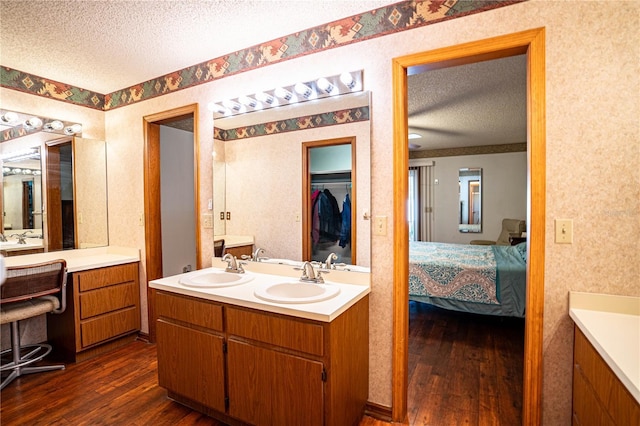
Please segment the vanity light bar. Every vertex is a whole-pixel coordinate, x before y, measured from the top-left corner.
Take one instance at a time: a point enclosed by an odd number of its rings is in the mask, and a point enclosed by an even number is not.
[[[62,120],[29,114],[14,111],[0,110],[0,129],[1,133],[0,138],[1,141],[6,141],[37,132],[44,131],[44,132],[53,133],[64,135],[74,135],[82,132],[82,125],[78,123],[62,121]]]
[[[363,91],[363,70],[358,71],[344,72],[338,75],[323,77],[313,81],[299,82],[289,86],[281,86],[271,90],[258,92],[254,94],[243,95],[233,99],[209,103],[208,109],[214,113],[214,118],[228,117],[241,114],[314,100],[322,98]]]

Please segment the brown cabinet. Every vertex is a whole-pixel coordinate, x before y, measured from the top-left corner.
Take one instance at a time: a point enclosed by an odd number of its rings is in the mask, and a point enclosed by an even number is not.
[[[633,396],[628,391],[580,330],[575,325],[573,388],[573,425],[640,425],[640,406]]]
[[[246,245],[234,247],[225,247],[225,249],[224,254],[228,253],[240,259],[242,255],[252,256],[253,252],[253,245],[249,244],[251,245]]]
[[[132,340],[140,327],[140,316],[138,262],[70,273],[67,280],[67,308],[62,315],[50,315],[47,322],[48,336],[58,357],[68,362],[80,361],[106,351]]]
[[[329,323],[309,320],[199,299],[167,292],[158,291],[158,365],[160,385],[168,389],[171,398],[225,421],[261,425],[338,425],[357,424],[363,414],[368,394],[368,295]]]

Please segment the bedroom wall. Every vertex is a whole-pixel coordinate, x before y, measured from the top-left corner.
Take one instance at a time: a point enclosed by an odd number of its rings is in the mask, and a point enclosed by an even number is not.
[[[527,205],[527,152],[465,156],[443,157],[424,160],[434,160],[433,173],[434,179],[438,179],[438,185],[433,185],[434,197],[434,218],[433,241],[464,244],[476,239],[496,240],[501,231],[502,218],[526,219]],[[466,167],[482,167],[482,233],[462,233],[458,231],[458,171]]]
[[[372,214],[388,216],[388,235],[372,237],[372,292],[370,298],[370,378],[369,401],[384,406],[391,406],[392,316],[393,280],[392,232],[394,187],[392,157],[393,124],[391,58],[539,27],[546,27],[546,232],[544,337],[543,348],[543,424],[563,425],[571,423],[572,324],[568,314],[568,291],[573,290],[628,295],[639,295],[637,278],[640,274],[640,131],[638,122],[640,85],[639,2],[528,1],[499,9],[344,46],[265,67],[104,113],[109,148],[109,225],[110,243],[141,248],[144,258],[144,228],[137,225],[143,207],[142,171],[143,145],[142,116],[195,102],[201,103],[199,116],[201,152],[212,152],[212,119],[205,106],[207,102],[237,95],[238,87],[245,93],[324,75],[334,75],[345,69],[364,69],[367,90],[372,90],[372,130],[371,155]],[[574,244],[558,245],[553,242],[553,218],[574,218]],[[211,156],[202,155],[201,160],[201,198],[205,200],[211,196]],[[93,111],[0,88],[4,108],[7,94],[15,99],[18,95],[56,106],[62,110],[79,110],[94,116]]]

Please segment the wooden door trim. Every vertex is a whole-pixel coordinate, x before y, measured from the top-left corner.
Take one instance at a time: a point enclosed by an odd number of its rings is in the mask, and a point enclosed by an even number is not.
[[[155,306],[155,291],[149,287],[148,282],[162,277],[162,252],[160,188],[160,125],[181,118],[193,117],[194,169],[194,193],[196,237],[196,268],[201,269],[201,242],[200,231],[201,227],[199,166],[200,160],[198,121],[198,104],[191,104],[185,106],[149,115],[143,117],[144,145],[144,210],[146,265],[146,283],[149,335],[150,342],[155,342],[156,334],[155,322],[157,318]]]
[[[527,54],[527,75],[528,177],[528,207],[527,211],[528,241],[523,401],[523,425],[541,425],[542,403],[543,329],[545,233],[545,183],[546,179],[545,146],[545,28],[539,28],[526,31],[400,57],[392,59],[393,87],[393,146],[394,222],[393,243],[394,247],[393,334],[392,386],[392,417],[395,422],[407,422],[408,354],[408,232],[406,202],[408,196],[407,81],[407,68],[426,70],[512,56],[519,54]]]
[[[302,143],[302,199],[303,201],[302,206],[302,260],[311,260],[311,251],[309,243],[309,239],[311,234],[311,210],[309,204],[305,201],[311,199],[311,189],[309,155],[309,150],[313,148],[350,144],[351,146],[351,194],[351,246],[352,264],[356,264],[356,258],[357,250],[356,239],[352,237],[358,234],[356,233],[357,213],[357,197],[352,196],[356,193],[357,184],[356,173],[356,145],[357,141],[355,136],[353,136],[305,142]]]

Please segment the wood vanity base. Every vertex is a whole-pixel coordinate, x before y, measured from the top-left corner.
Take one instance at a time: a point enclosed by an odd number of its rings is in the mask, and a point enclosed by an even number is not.
[[[229,424],[339,426],[357,424],[363,417],[368,394],[368,295],[358,301],[331,322],[316,321],[221,303],[158,290],[157,299],[158,322],[157,327],[158,368],[159,385],[167,389],[170,398]]]

